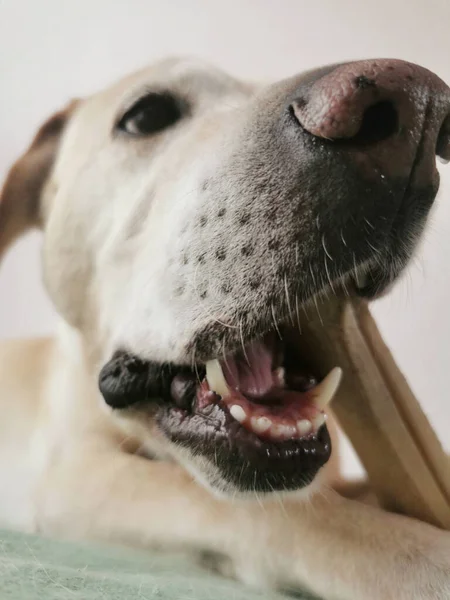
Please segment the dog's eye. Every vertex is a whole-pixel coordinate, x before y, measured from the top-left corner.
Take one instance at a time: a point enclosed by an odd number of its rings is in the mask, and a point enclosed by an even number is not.
[[[172,95],[165,93],[150,93],[137,101],[122,117],[117,124],[117,128],[131,135],[140,136],[149,135],[160,131],[176,123],[181,118],[181,108],[180,104]]]

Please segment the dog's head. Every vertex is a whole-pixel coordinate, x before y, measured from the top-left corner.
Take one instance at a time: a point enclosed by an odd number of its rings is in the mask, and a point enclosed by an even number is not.
[[[44,271],[47,288],[63,319],[80,331],[100,383],[99,401],[107,403],[124,427],[151,452],[173,456],[209,485],[223,491],[297,489],[309,483],[329,457],[331,448],[323,411],[340,381],[337,368],[320,383],[298,329],[303,307],[324,292],[347,286],[351,293],[374,298],[395,280],[411,254],[439,186],[434,156],[450,157],[450,90],[438,77],[420,67],[395,60],[364,61],[322,68],[266,87],[245,84],[197,62],[169,60],[136,74],[56,115],[41,129],[27,153],[11,171],[0,201],[0,249],[31,224],[42,224],[45,232]],[[364,273],[366,283],[353,284]]]

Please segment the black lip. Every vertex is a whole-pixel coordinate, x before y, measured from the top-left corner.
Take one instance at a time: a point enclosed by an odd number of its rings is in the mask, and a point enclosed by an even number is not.
[[[331,454],[331,440],[325,425],[317,433],[300,439],[274,443],[260,438],[240,425],[231,415],[219,396],[210,404],[200,407],[194,398],[195,390],[187,405],[177,406],[171,396],[171,383],[178,374],[191,371],[187,368],[147,362],[123,350],[115,353],[111,360],[102,369],[99,379],[99,386],[106,403],[116,410],[131,410],[138,419],[140,415],[153,415],[159,427],[170,441],[189,450],[193,458],[198,455],[213,464],[220,475],[212,485],[217,488],[231,486],[234,490],[264,492],[299,489],[311,483],[318,471],[328,460]],[[199,368],[203,375],[205,369]]]
[[[99,373],[99,389],[107,405],[114,409],[125,409],[138,404],[143,404],[160,399],[170,401],[170,388],[174,375],[185,372],[191,375],[191,369],[185,366],[177,366],[169,364],[163,364],[152,361],[143,360],[126,350],[117,350],[109,361],[104,366]],[[204,368],[199,366],[196,376],[204,377]]]
[[[229,486],[240,492],[265,492],[298,490],[311,483],[319,470],[329,460],[332,448],[331,441],[327,427],[323,425],[316,434],[297,440],[290,440],[278,443],[267,442],[244,428],[229,415],[228,410],[219,401],[201,410],[195,410],[191,413],[172,407],[161,407],[156,416],[157,423],[166,436],[178,445],[188,449],[194,456],[198,454],[215,465],[220,473],[219,480],[213,482],[215,488],[225,488]]]

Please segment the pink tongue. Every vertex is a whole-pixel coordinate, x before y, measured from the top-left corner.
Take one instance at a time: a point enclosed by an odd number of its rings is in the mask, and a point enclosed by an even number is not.
[[[259,398],[268,394],[275,385],[274,378],[272,370],[273,366],[273,348],[263,341],[256,341],[246,347],[245,355],[238,358],[230,356],[222,362],[222,366],[225,378],[231,389],[237,390],[246,397],[255,398]]]

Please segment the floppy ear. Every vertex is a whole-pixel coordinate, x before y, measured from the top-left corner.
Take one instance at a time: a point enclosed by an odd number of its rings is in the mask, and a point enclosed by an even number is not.
[[[8,246],[17,238],[31,228],[40,226],[41,220],[40,199],[43,188],[52,168],[57,152],[61,136],[66,124],[78,101],[73,101],[63,110],[55,114],[41,126],[28,149],[10,169],[0,194],[0,259]]]

